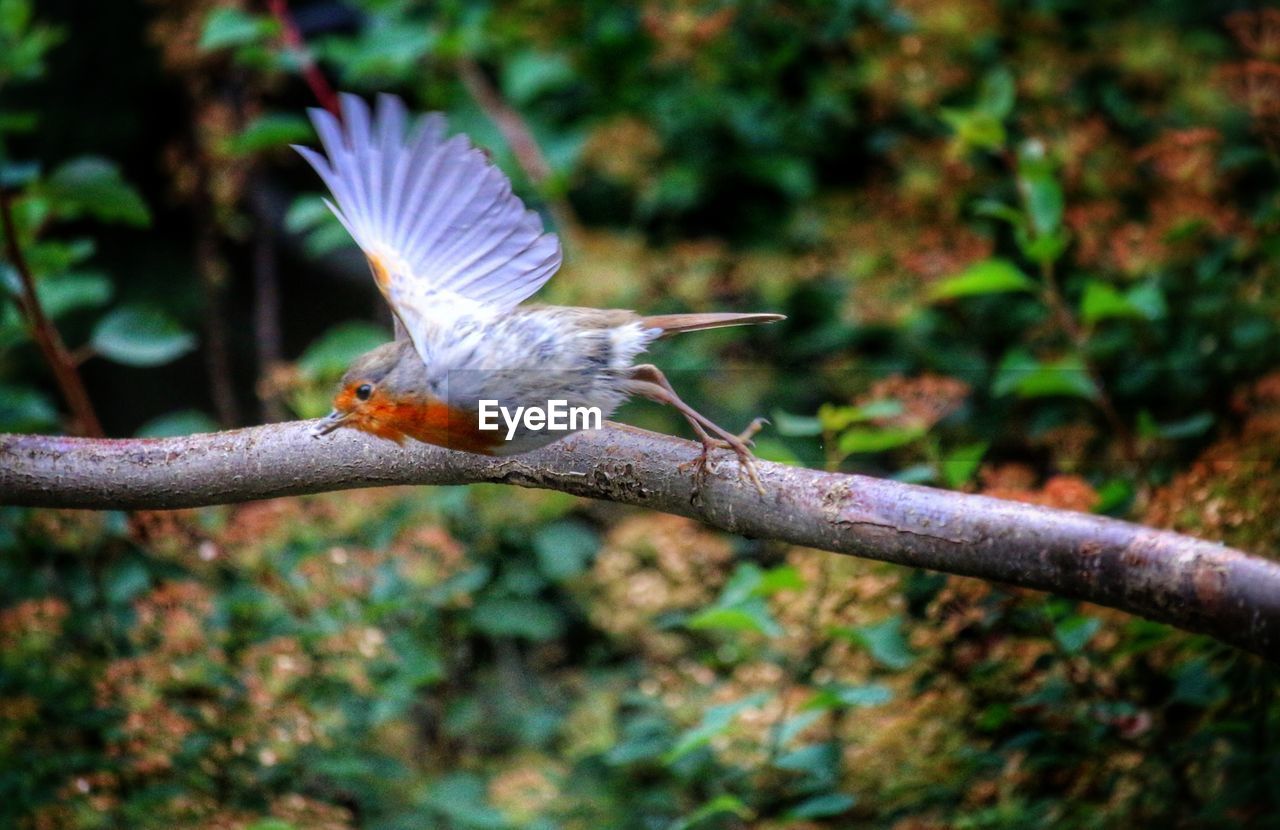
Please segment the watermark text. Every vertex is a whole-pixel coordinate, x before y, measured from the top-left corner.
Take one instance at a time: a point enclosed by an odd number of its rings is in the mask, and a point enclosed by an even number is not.
[[[522,426],[527,432],[540,430],[570,432],[602,428],[603,416],[600,408],[589,406],[570,406],[567,400],[548,400],[546,407],[532,406],[518,406],[513,409],[499,405],[498,400],[479,400],[478,429],[488,431],[496,431],[506,426],[506,440],[512,440]]]

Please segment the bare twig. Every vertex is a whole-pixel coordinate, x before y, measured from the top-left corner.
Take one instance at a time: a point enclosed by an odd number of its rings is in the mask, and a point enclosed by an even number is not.
[[[274,224],[269,220],[272,213],[267,192],[262,188],[254,188],[249,195],[249,200],[260,221],[254,241],[253,264],[254,290],[254,329],[257,352],[259,396],[264,420],[269,422],[281,420],[286,417],[285,409],[272,381],[273,374],[283,364],[283,337],[281,329],[281,314],[277,240]]]
[[[696,500],[694,472],[680,467],[699,451],[694,443],[617,425],[574,435],[527,455],[497,458],[454,452],[411,442],[403,447],[345,429],[319,441],[310,436],[311,422],[291,422],[235,431],[168,439],[115,441],[19,435],[0,436],[0,504],[101,509],[186,507],[381,485],[492,482],[550,489],[688,516],[730,532],[1048,591],[1128,611],[1220,639],[1272,659],[1280,659],[1280,564],[1213,543],[1107,518],[869,478],[760,462],[759,470],[767,496],[739,479],[731,453],[718,454],[719,471],[707,477]]]
[[[289,8],[287,0],[268,0],[268,9],[281,27],[281,36],[286,46],[295,51],[299,58],[302,75],[318,102],[333,115],[341,121],[341,114],[337,95],[317,64]]]
[[[11,195],[0,189],[0,217],[6,242],[6,255],[19,277],[21,283],[20,304],[37,344],[54,375],[60,390],[74,418],[77,433],[100,438],[104,433],[77,368],[78,361],[65,345],[58,331],[44,311],[35,288],[34,278],[21,246],[13,216]]]
[[[1135,466],[1139,461],[1139,455],[1133,433],[1118,412],[1099,372],[1088,354],[1088,334],[1080,325],[1066,302],[1057,280],[1054,264],[1050,261],[1041,261],[1040,267],[1044,300],[1056,318],[1060,328],[1070,341],[1078,354],[1097,396],[1096,402],[1118,440],[1125,460]]]
[[[1096,395],[1096,403],[1118,440],[1125,459],[1130,465],[1137,465],[1140,459],[1133,433],[1120,415],[1098,370],[1088,353],[1088,334],[1080,324],[1067,303],[1058,281],[1054,261],[1041,258],[1038,262],[1041,278],[1042,299],[1049,308],[1059,328],[1071,343],[1083,365]],[[1019,174],[1019,165],[1016,155],[1006,148],[1001,156],[1006,166],[1017,181]],[[1031,208],[1027,189],[1019,184],[1017,190],[1024,212],[1030,214]]]
[[[533,184],[541,189],[549,210],[563,241],[572,249],[581,238],[581,224],[567,199],[551,192],[552,169],[526,122],[517,110],[506,103],[477,63],[472,59],[464,57],[458,60],[459,77],[464,87],[477,105],[499,129],[521,168]]]
[[[234,382],[226,320],[225,298],[228,280],[226,264],[222,256],[218,239],[218,225],[213,217],[215,210],[210,206],[204,213],[205,217],[198,228],[195,249],[196,267],[205,301],[204,329],[205,337],[204,357],[210,382],[210,390],[219,424],[229,428],[242,423]],[[202,188],[198,198],[209,200],[207,188]]]

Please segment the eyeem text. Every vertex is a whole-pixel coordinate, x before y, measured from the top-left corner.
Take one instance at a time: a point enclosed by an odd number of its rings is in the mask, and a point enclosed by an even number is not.
[[[506,440],[512,440],[521,426],[530,431],[542,430],[571,432],[588,429],[601,429],[603,421],[601,408],[588,406],[570,406],[566,400],[548,400],[546,407],[532,406],[518,406],[513,409],[499,405],[498,400],[479,400],[478,425],[479,430],[494,431],[506,427]]]

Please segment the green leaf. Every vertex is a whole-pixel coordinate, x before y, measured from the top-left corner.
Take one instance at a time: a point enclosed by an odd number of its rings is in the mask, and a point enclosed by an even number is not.
[[[1027,191],[1028,211],[1032,221],[1032,226],[1039,235],[1044,236],[1056,233],[1061,226],[1064,209],[1064,198],[1060,185],[1050,176],[1036,176],[1026,182]]]
[[[310,125],[304,118],[290,114],[271,113],[259,116],[228,142],[228,152],[236,156],[244,156],[307,140],[312,134]]]
[[[962,151],[977,149],[997,151],[1003,148],[1007,137],[1006,131],[1001,119],[980,110],[967,111],[963,110],[945,108],[939,113],[942,120],[951,128]]]
[[[737,717],[745,710],[761,706],[768,698],[768,693],[759,692],[742,699],[711,707],[706,711],[700,724],[684,732],[664,758],[665,763],[671,764],[688,754],[706,745],[714,738],[727,731]]]
[[[319,257],[337,250],[352,247],[354,243],[348,232],[324,203],[323,198],[317,195],[299,196],[286,213],[284,223],[286,228],[292,232],[305,235],[304,244],[308,254],[314,257]]]
[[[823,717],[825,709],[804,707],[809,711],[803,711],[799,714],[786,719],[777,730],[777,744],[784,746],[788,744],[803,732]]]
[[[1141,318],[1146,316],[1143,312],[1113,286],[1107,283],[1091,279],[1086,282],[1080,305],[1080,318],[1085,325],[1092,325],[1101,320],[1113,318]]]
[[[1073,615],[1055,624],[1054,629],[1054,637],[1062,649],[1069,654],[1075,654],[1081,651],[1098,631],[1101,626],[1101,620],[1083,615]]]
[[[642,216],[648,217],[663,211],[677,212],[690,209],[702,198],[705,184],[705,176],[701,171],[691,166],[682,164],[674,164],[660,169],[652,182],[641,195],[639,206]]]
[[[11,432],[32,432],[56,427],[58,423],[58,413],[51,401],[44,393],[30,387],[0,384],[0,431]]]
[[[40,78],[45,72],[44,59],[48,51],[65,39],[62,30],[47,26],[35,25],[33,21],[33,11],[36,5],[32,0],[1,0],[0,5],[0,87],[9,79],[32,80]]]
[[[914,484],[928,484],[937,481],[938,468],[933,464],[924,462],[913,465],[906,466],[893,471],[892,480]]]
[[[426,805],[442,813],[453,823],[462,827],[497,830],[509,826],[502,814],[489,805],[486,785],[478,776],[468,773],[452,773],[439,778],[433,782],[424,800]]]
[[[252,15],[239,9],[226,7],[213,8],[206,20],[197,47],[207,51],[262,42],[273,35],[279,30],[274,20],[268,17]]]
[[[809,160],[789,155],[771,154],[766,156],[754,157],[744,168],[743,173],[755,180],[769,184],[791,199],[802,199],[812,195],[816,187],[813,169]]]
[[[778,636],[783,633],[781,628],[773,618],[762,601],[746,602],[730,607],[710,607],[696,614],[685,623],[688,628],[696,630],[722,630],[740,632],[749,631],[772,637]]]
[[[926,434],[926,429],[918,426],[867,428],[855,427],[841,434],[837,442],[839,450],[846,454],[871,453],[883,452],[910,444]]]
[[[1024,399],[1057,396],[1067,396],[1095,400],[1099,393],[1081,359],[1075,355],[1068,355],[1054,361],[1040,362],[1023,349],[1014,349],[1007,354],[997,369],[993,384],[993,393],[998,396],[1013,394]]]
[[[1097,503],[1093,506],[1092,511],[1101,514],[1112,514],[1118,511],[1125,511],[1132,502],[1135,494],[1135,488],[1133,483],[1123,478],[1111,478],[1097,488],[1098,498]]]
[[[753,452],[758,459],[793,466],[806,466],[801,458],[784,442],[775,438],[764,437],[757,438]]]
[[[405,78],[411,75],[438,44],[441,35],[434,27],[425,25],[420,21],[383,14],[372,16],[375,25],[362,26],[357,36],[322,41],[316,45],[321,57],[331,60],[341,73],[344,84],[364,86],[386,85],[389,79]]]
[[[97,248],[91,239],[79,238],[65,241],[45,239],[29,246],[26,252],[31,269],[38,276],[45,276],[63,272],[77,265],[92,256]]]
[[[304,247],[308,255],[318,258],[333,252],[353,247],[355,243],[349,233],[339,222],[335,217],[330,221],[318,226],[308,233],[304,241]]]
[[[135,559],[130,559],[109,567],[104,577],[105,592],[108,599],[112,604],[121,605],[128,603],[150,587],[151,581],[150,575],[146,567]]]
[[[895,615],[879,623],[855,628],[836,629],[833,634],[844,637],[867,648],[872,657],[886,667],[897,670],[905,669],[915,660],[915,656],[910,650],[902,633],[903,618],[899,615]]]
[[[1144,409],[1139,415],[1139,433],[1146,438],[1159,438],[1169,440],[1179,440],[1201,436],[1209,431],[1215,423],[1215,416],[1209,411],[1200,412],[1177,421],[1161,423],[1154,420]]]
[[[1171,696],[1171,701],[1185,703],[1189,705],[1206,708],[1219,702],[1227,696],[1228,690],[1220,677],[1216,675],[1210,663],[1204,657],[1195,657],[1173,670],[1174,690]]]
[[[713,605],[691,616],[684,624],[692,630],[722,630],[740,632],[748,631],[770,636],[778,636],[783,632],[768,610],[764,597],[780,591],[796,587],[799,577],[793,570],[785,566],[765,572],[753,563],[748,562],[739,566],[731,576]]]
[[[1127,292],[1126,297],[1131,306],[1137,310],[1143,317],[1149,320],[1158,320],[1164,318],[1168,311],[1167,304],[1159,284],[1156,280],[1148,280],[1134,286]]]
[[[977,108],[992,118],[1002,121],[1010,115],[1014,107],[1016,96],[1016,84],[1012,73],[1007,67],[997,67],[986,74],[979,90]]]
[[[1197,412],[1193,415],[1189,415],[1181,420],[1167,421],[1163,424],[1158,424],[1158,432],[1161,438],[1166,438],[1172,441],[1179,441],[1184,438],[1197,438],[1212,429],[1215,422],[1212,412]]]
[[[943,479],[947,486],[954,489],[960,487],[969,482],[977,471],[989,446],[989,442],[979,442],[956,447],[945,455],[941,463],[941,468]]]
[[[196,343],[195,337],[165,313],[157,309],[141,306],[121,306],[103,317],[94,328],[90,343],[97,353],[115,362],[136,367],[151,367],[167,363],[193,350]]]
[[[833,817],[845,813],[856,804],[856,799],[849,795],[840,793],[830,793],[811,797],[790,810],[785,816],[789,819],[803,820]]]
[[[869,684],[857,685],[837,683],[825,686],[804,704],[804,710],[825,710],[843,707],[863,708],[882,705],[894,699],[892,690],[881,684]]]
[[[298,830],[297,826],[290,822],[276,818],[267,818],[259,820],[248,826],[247,830]]]
[[[539,642],[551,640],[559,636],[563,632],[565,620],[554,606],[539,600],[524,598],[482,598],[471,612],[471,620],[476,629],[493,637],[517,637]]]
[[[321,196],[317,195],[306,195],[297,197],[287,211],[284,220],[284,225],[287,230],[296,233],[304,232],[314,228],[330,219],[337,221]]]
[[[1038,169],[1021,176],[1020,182],[1027,205],[1027,210],[1031,220],[1031,226],[1037,236],[1048,236],[1057,233],[1061,226],[1064,208],[1064,197],[1060,186],[1050,171]]]
[[[771,416],[772,421],[778,434],[787,437],[808,437],[821,435],[823,430],[821,421],[816,417],[796,415],[780,410],[774,410]]]
[[[509,101],[518,107],[529,104],[541,95],[564,87],[576,79],[577,74],[565,54],[558,52],[521,51],[507,60],[502,70],[502,86]]]
[[[87,214],[106,222],[117,222],[142,227],[149,225],[150,215],[145,203],[137,192],[122,179],[117,166],[111,161],[98,157],[87,156],[70,161],[57,168],[44,185],[43,191],[55,214],[62,218],[74,219]]]
[[[155,438],[181,436],[218,431],[219,424],[203,412],[188,409],[174,412],[152,419],[137,430],[136,437],[145,438]]]
[[[600,544],[597,534],[584,524],[574,521],[558,521],[539,529],[534,535],[532,544],[540,570],[547,578],[556,581],[567,579],[583,572],[588,567]]]
[[[838,432],[855,423],[861,423],[873,420],[892,418],[901,414],[905,410],[901,402],[889,399],[870,402],[861,406],[843,406],[831,404],[824,404],[818,409],[817,418],[822,429],[827,431]]]
[[[725,793],[713,798],[688,816],[672,824],[669,830],[686,830],[699,824],[709,818],[725,814],[730,814],[744,820],[750,819],[753,813],[741,799],[733,795]]]
[[[753,562],[746,562],[737,567],[724,586],[716,602],[717,606],[731,606],[745,601],[756,595],[756,591],[763,581],[764,573],[762,569]]]
[[[803,589],[807,585],[794,566],[782,565],[765,571],[753,591],[756,596],[768,597],[782,591]]]
[[[1018,209],[994,199],[982,199],[975,202],[974,211],[977,215],[990,217],[1002,220],[1013,226],[1021,226],[1024,221],[1024,216]]]
[[[297,366],[303,374],[312,379],[325,379],[341,375],[357,357],[389,341],[390,337],[383,328],[367,323],[359,322],[351,322],[336,325],[310,345],[298,361]]]
[[[38,178],[41,168],[39,162],[31,161],[23,162],[7,161],[0,158],[0,187],[17,189],[25,186]],[[0,136],[5,132],[3,124],[4,117],[0,114]]]
[[[26,0],[0,0],[0,35],[16,38],[22,36],[31,24],[33,19],[34,4]]]
[[[1012,292],[1030,292],[1036,290],[1036,283],[1011,262],[1003,259],[989,259],[973,264],[960,274],[943,280],[934,285],[930,292],[930,298],[934,300]]]
[[[840,767],[840,752],[836,744],[831,741],[803,746],[779,756],[773,765],[779,769],[798,773],[819,784],[829,786],[833,785],[836,779],[835,771]]]
[[[1025,226],[1019,226],[1014,229],[1015,240],[1022,254],[1028,259],[1038,263],[1051,263],[1059,259],[1066,250],[1071,238],[1070,234],[1065,227],[1055,232],[1047,234],[1037,234],[1030,232]]]
[[[36,293],[45,312],[50,318],[57,319],[70,312],[85,308],[99,307],[109,302],[113,293],[113,285],[108,277],[98,272],[52,274],[39,280],[36,285]]]

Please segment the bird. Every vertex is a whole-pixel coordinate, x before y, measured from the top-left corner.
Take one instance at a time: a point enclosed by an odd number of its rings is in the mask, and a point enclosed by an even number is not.
[[[407,438],[460,451],[497,456],[525,454],[590,425],[587,417],[558,429],[529,416],[495,429],[481,417],[484,409],[521,413],[555,402],[606,418],[633,395],[672,406],[684,417],[703,446],[700,455],[690,460],[700,482],[707,475],[711,450],[733,450],[739,463],[739,474],[764,494],[750,440],[766,421],[757,417],[741,434],[728,432],[684,402],[657,366],[637,361],[652,342],[678,333],[783,320],[782,314],[717,312],[644,315],[625,309],[600,309],[524,303],[554,275],[563,261],[560,241],[516,195],[507,176],[465,134],[450,135],[443,113],[411,114],[399,96],[380,94],[372,108],[360,95],[341,94],[338,115],[317,107],[308,111],[324,152],[293,145],[325,183],[332,198],[324,201],[366,256],[374,281],[393,311],[398,337],[354,360],[340,381],[331,412],[312,427],[317,438],[346,426],[401,444]]]

